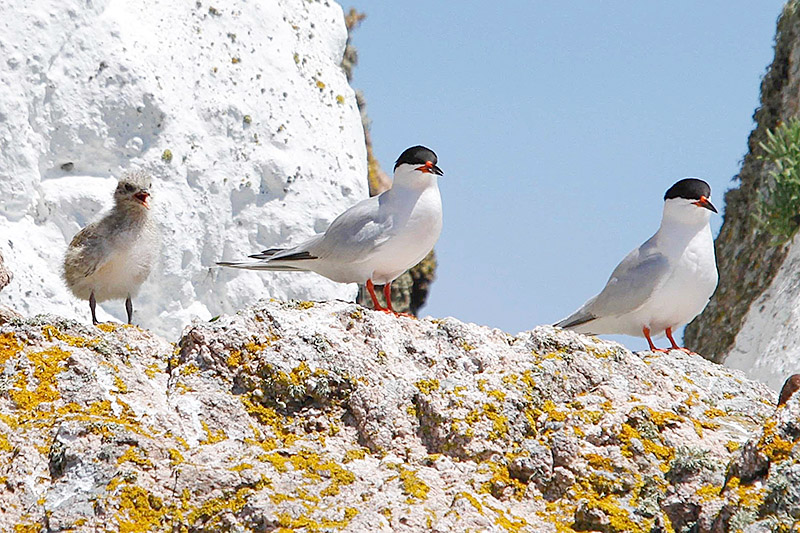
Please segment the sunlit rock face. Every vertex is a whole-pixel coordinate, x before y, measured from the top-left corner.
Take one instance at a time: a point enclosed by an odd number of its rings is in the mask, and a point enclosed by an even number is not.
[[[337,284],[312,274],[258,273],[217,269],[214,262],[236,258],[287,242],[296,242],[323,230],[343,209],[368,196],[364,136],[354,95],[340,67],[347,35],[341,7],[330,1],[278,0],[263,2],[234,0],[218,3],[157,1],[13,1],[0,3],[0,252],[17,278],[0,295],[0,302],[27,315],[50,311],[89,322],[88,303],[73,298],[59,276],[64,250],[75,233],[110,207],[117,177],[130,168],[144,168],[154,176],[151,206],[162,233],[161,260],[134,300],[134,322],[175,339],[191,318],[207,319],[263,298],[354,299],[357,287]],[[100,303],[99,320],[126,318],[122,301]]]

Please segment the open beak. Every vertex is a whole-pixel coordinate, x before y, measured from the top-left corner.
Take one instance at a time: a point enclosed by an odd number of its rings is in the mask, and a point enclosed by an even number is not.
[[[148,191],[143,190],[138,192],[133,196],[143,205],[143,206],[149,209],[150,207],[147,201],[150,195]]]
[[[432,173],[441,176],[443,175],[443,171],[436,165],[429,160],[425,165],[419,167],[418,166],[416,170],[426,173]]]
[[[700,200],[693,202],[695,206],[696,205],[700,207],[706,208],[715,213],[719,213],[715,207],[705,196],[701,196]]]

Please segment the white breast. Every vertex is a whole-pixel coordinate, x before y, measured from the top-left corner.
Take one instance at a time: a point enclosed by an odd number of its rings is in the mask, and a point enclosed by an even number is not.
[[[86,279],[86,283],[95,293],[96,301],[102,301],[112,299],[121,299],[135,295],[144,281],[149,275],[156,260],[158,251],[158,240],[154,232],[154,228],[146,227],[127,235],[119,236],[105,261]]]
[[[671,274],[646,303],[633,313],[631,318],[650,328],[652,335],[660,335],[668,328],[675,329],[688,323],[705,308],[717,285],[718,278],[711,229],[707,227],[695,236],[680,254],[670,260],[675,263]]]
[[[376,255],[373,263],[371,277],[375,284],[384,284],[392,281],[404,272],[421,261],[433,248],[441,233],[442,225],[442,214],[441,199],[438,187],[432,186],[420,195],[410,215],[404,224],[392,228],[391,236],[381,248],[380,254]]]

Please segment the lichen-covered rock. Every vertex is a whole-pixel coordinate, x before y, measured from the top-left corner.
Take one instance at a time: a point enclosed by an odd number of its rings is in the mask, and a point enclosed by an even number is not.
[[[793,397],[765,421],[762,429],[747,441],[741,451],[728,467],[725,486],[717,495],[709,493],[709,503],[721,507],[715,520],[716,531],[744,531],[750,533],[784,531],[794,531],[800,512],[800,448],[797,444],[800,439],[800,397]]]
[[[83,529],[249,531],[614,531],[711,531],[730,524],[786,518],[795,504],[777,497],[794,478],[793,444],[800,432],[789,420],[800,408],[793,397],[775,418],[774,393],[736,372],[683,352],[634,354],[614,343],[542,326],[517,336],[451,319],[421,320],[398,318],[347,303],[263,302],[252,309],[189,327],[176,347],[137,327],[104,325],[95,329],[48,316],[0,325],[0,473],[0,530],[25,525]],[[775,489],[760,489],[767,474],[773,475]]]

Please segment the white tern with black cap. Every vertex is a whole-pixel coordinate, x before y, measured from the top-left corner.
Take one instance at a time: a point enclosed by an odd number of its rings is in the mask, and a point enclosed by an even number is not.
[[[694,178],[684,178],[666,191],[661,225],[657,232],[643,244],[634,250],[616,267],[603,290],[584,304],[578,311],[554,325],[582,333],[599,334],[621,334],[646,337],[651,350],[657,350],[651,338],[665,334],[671,342],[671,349],[680,349],[673,337],[673,331],[689,322],[705,308],[717,285],[718,279],[713,240],[709,223],[711,214],[718,212],[710,201],[711,189],[705,181]]]
[[[375,309],[393,313],[390,296],[391,282],[420,261],[430,252],[440,236],[442,225],[442,207],[437,178],[444,174],[437,164],[437,155],[431,150],[422,146],[414,146],[404,151],[395,163],[392,187],[379,195],[361,201],[339,215],[324,232],[296,246],[288,248],[272,248],[250,256],[255,261],[219,262],[220,266],[257,270],[282,271],[311,271],[337,282],[365,284],[373,301]],[[382,307],[376,298],[374,284],[383,285],[388,307]]]

